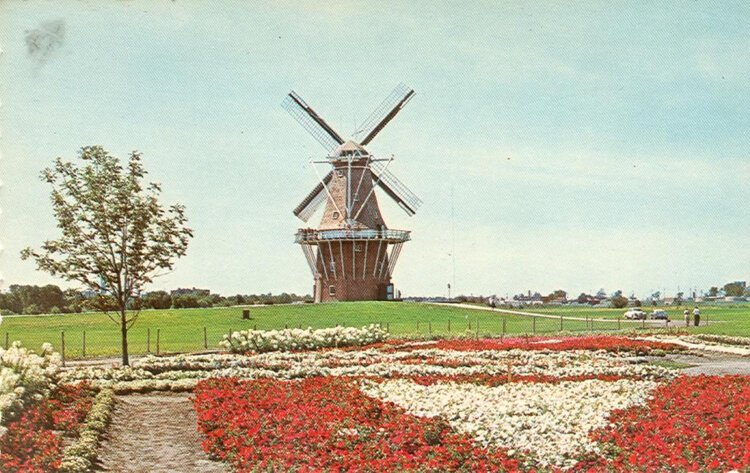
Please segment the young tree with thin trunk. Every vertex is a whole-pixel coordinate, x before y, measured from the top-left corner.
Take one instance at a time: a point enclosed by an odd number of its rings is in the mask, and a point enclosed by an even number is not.
[[[76,281],[99,295],[89,301],[94,308],[103,312],[118,325],[121,333],[123,366],[129,364],[127,334],[139,316],[141,292],[154,278],[171,271],[176,259],[185,255],[192,230],[187,227],[184,206],[177,204],[165,208],[159,201],[161,189],[158,184],[144,182],[145,170],[138,152],[133,151],[125,165],[98,145],[81,148],[79,165],[57,158],[53,166],[42,172],[41,179],[52,186],[51,200],[58,227],[63,234],[57,239],[45,241],[39,250],[25,248],[21,254],[23,259],[34,258],[39,269],[69,281]]]

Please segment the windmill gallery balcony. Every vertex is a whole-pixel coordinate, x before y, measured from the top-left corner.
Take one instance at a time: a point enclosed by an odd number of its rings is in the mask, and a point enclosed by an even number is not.
[[[357,230],[335,229],[329,230],[307,229],[299,229],[295,236],[295,243],[302,244],[316,244],[320,242],[343,241],[341,240],[354,241],[380,241],[388,243],[402,243],[410,240],[410,231],[389,229],[377,230],[369,229]]]

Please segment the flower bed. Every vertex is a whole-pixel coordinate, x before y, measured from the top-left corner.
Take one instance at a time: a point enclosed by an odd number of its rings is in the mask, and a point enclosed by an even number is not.
[[[750,376],[700,376],[696,377],[680,377],[658,388],[653,395],[653,401],[648,405],[613,413],[611,426],[597,430],[591,437],[601,445],[603,453],[600,457],[578,465],[582,471],[589,469],[616,471],[750,471]]]
[[[0,471],[7,473],[44,473],[58,471],[63,456],[62,443],[62,436],[77,437],[82,423],[93,405],[94,393],[86,383],[75,385],[61,386],[53,392],[50,398],[36,400],[28,403],[19,418],[8,423],[6,432],[0,439]]]
[[[361,328],[343,327],[316,329],[292,329],[263,331],[259,330],[247,330],[225,334],[221,346],[231,352],[238,353],[305,350],[310,350],[331,347],[361,346],[384,341],[388,335],[386,331],[377,325],[372,324]]]
[[[285,380],[319,376],[350,377],[441,377],[454,380],[488,377],[494,377],[496,384],[510,374],[512,378],[546,376],[548,381],[597,378],[660,379],[670,375],[669,369],[644,363],[631,351],[608,351],[599,349],[603,344],[598,341],[585,346],[596,348],[564,351],[519,349],[470,351],[437,348],[434,343],[428,344],[401,343],[366,347],[357,351],[345,350],[327,350],[307,352],[274,352],[248,355],[226,354],[181,356],[164,358],[148,357],[138,361],[135,368],[113,369],[88,368],[66,371],[61,378],[63,382],[91,381],[94,386],[111,388],[120,393],[160,390],[191,390],[200,379],[227,377],[250,379],[271,378]],[[638,345],[638,350],[644,350],[647,345],[643,343]]]
[[[44,344],[41,353],[37,354],[22,346],[20,342],[15,342],[6,350],[0,347],[0,426],[5,425],[11,420],[20,416],[23,407],[29,400],[46,396],[53,384],[61,362],[59,354],[53,352],[51,344]]]
[[[302,471],[500,471],[504,468],[514,471],[664,471],[676,468],[687,471],[724,471],[749,469],[750,378],[681,378],[676,370],[645,363],[641,355],[682,350],[672,343],[599,336],[560,339],[453,340],[426,342],[394,341],[361,349],[287,353],[277,352],[238,357],[222,355],[180,359],[175,365],[196,384],[194,401],[206,450],[231,464],[237,472],[298,469]],[[157,378],[171,373],[167,360],[149,360],[140,367]]]
[[[90,411],[85,415],[85,420],[79,430],[78,438],[75,443],[64,449],[59,468],[60,473],[86,473],[92,469],[92,464],[96,457],[100,439],[109,422],[114,404],[114,392],[110,390],[101,390],[94,399]]]
[[[632,352],[638,354],[650,354],[653,350],[672,351],[684,350],[684,348],[677,345],[663,342],[641,340],[624,337],[604,336],[554,338],[524,338],[472,340],[442,340],[436,343],[436,347],[442,349],[469,351],[486,350],[510,350],[515,349],[557,351],[584,350],[603,350],[611,352]]]
[[[301,381],[279,383],[271,380],[243,381],[232,379],[204,381],[196,389],[194,403],[198,413],[199,427],[207,437],[204,447],[207,451],[232,464],[237,472],[275,471],[515,471],[519,463],[499,449],[492,451],[473,445],[469,437],[453,432],[446,423],[438,419],[425,419],[407,415],[403,410],[364,395],[353,381],[333,378],[310,378]]]

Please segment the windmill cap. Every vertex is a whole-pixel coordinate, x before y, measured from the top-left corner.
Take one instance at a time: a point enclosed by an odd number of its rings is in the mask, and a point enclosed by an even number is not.
[[[356,154],[359,154],[365,156],[369,154],[361,145],[351,140],[348,140],[333,151],[333,156],[338,157]]]

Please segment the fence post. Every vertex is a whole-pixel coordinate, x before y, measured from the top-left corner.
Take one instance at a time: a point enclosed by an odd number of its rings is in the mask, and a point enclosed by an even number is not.
[[[593,331],[594,329],[594,317],[592,316],[590,320],[591,320],[590,325],[591,323],[590,330]]]
[[[253,330],[257,331],[257,324],[254,324],[254,326]]]
[[[386,322],[386,332],[389,333],[390,333],[390,322]]]
[[[160,352],[160,329],[157,328],[156,343],[156,355],[159,356]]]
[[[61,331],[61,358],[62,366],[65,367],[65,342],[64,331]]]
[[[645,322],[646,322],[645,318],[643,319],[642,320],[642,328],[645,329]]]
[[[477,317],[476,322],[476,328],[475,326],[476,332],[475,334],[477,341],[479,337],[479,320]]]
[[[82,337],[82,356],[85,357],[86,355],[86,332],[84,329]]]
[[[147,353],[151,353],[151,345],[150,343],[151,339],[151,335],[150,328],[151,327],[147,328]]]
[[[536,334],[536,318],[534,315],[532,318],[532,328],[533,334]]]
[[[207,349],[208,345],[207,340],[207,329],[204,325],[203,329],[204,343],[204,349]]]
[[[561,314],[560,319],[560,330],[562,333],[563,329],[563,317]]]
[[[432,335],[432,328],[431,321],[429,321],[428,324],[429,335]]]
[[[9,334],[6,330],[5,335],[5,349],[7,350],[9,347]]]
[[[502,335],[505,335],[506,333],[506,325],[507,319],[504,317],[502,321]]]
[[[618,330],[621,330],[621,318],[622,317],[618,316],[617,321],[618,326]]]
[[[447,329],[450,334],[451,328],[451,321],[452,320],[448,319],[448,329]]]

